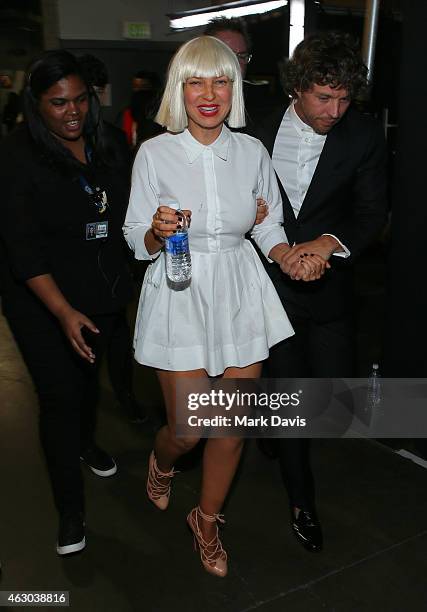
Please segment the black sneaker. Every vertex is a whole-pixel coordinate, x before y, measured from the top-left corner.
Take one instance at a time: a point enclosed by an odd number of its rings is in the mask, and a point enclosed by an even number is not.
[[[59,555],[65,555],[75,553],[84,549],[86,545],[85,534],[85,526],[82,513],[78,513],[76,514],[72,514],[64,515],[60,518],[60,522],[56,550]]]
[[[117,471],[117,466],[113,458],[100,448],[94,445],[81,454],[80,458],[91,470],[95,474],[102,477],[108,477],[114,475]]]

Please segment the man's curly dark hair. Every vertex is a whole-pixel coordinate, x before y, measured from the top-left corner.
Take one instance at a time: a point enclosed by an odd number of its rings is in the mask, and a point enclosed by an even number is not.
[[[286,92],[292,97],[296,98],[296,91],[308,91],[314,84],[323,85],[328,85],[332,88],[343,88],[347,90],[351,98],[357,100],[363,100],[367,94],[367,68],[363,62],[357,44],[351,36],[345,33],[330,31],[307,36],[296,48],[285,68],[283,78]]]

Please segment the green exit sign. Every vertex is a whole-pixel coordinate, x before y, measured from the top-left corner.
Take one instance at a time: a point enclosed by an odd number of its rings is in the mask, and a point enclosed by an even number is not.
[[[123,22],[123,37],[129,39],[147,39],[151,38],[151,28],[149,22]]]

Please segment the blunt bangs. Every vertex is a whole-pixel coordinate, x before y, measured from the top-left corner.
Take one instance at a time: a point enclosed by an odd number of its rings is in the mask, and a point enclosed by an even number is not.
[[[240,72],[240,68],[233,52],[231,52],[225,44],[219,45],[215,43],[219,40],[208,36],[196,38],[182,47],[179,59],[176,67],[177,75],[177,79],[184,83],[188,78],[192,77],[211,78],[226,75],[231,81],[235,81],[238,72]]]
[[[222,76],[227,76],[232,83],[232,101],[231,110],[227,121],[230,127],[236,128],[245,126],[245,117],[240,66],[235,55],[228,46],[218,39],[208,36],[202,36],[186,42],[177,52],[170,63],[165,90],[156,119],[159,124],[165,126],[170,132],[179,132],[189,125],[184,103],[183,87],[188,78],[194,77],[207,78]]]

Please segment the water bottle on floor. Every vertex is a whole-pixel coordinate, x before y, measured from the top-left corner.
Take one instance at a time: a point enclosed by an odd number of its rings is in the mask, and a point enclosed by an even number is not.
[[[381,402],[381,381],[379,371],[379,367],[377,363],[373,363],[372,368],[371,374],[368,380],[367,399],[367,408],[372,411],[378,408]]]
[[[177,211],[181,212],[182,224],[182,228],[178,228],[175,234],[165,240],[166,268],[167,278],[173,283],[185,283],[190,281],[192,268],[191,265],[191,259],[188,236],[188,221],[178,206]]]

